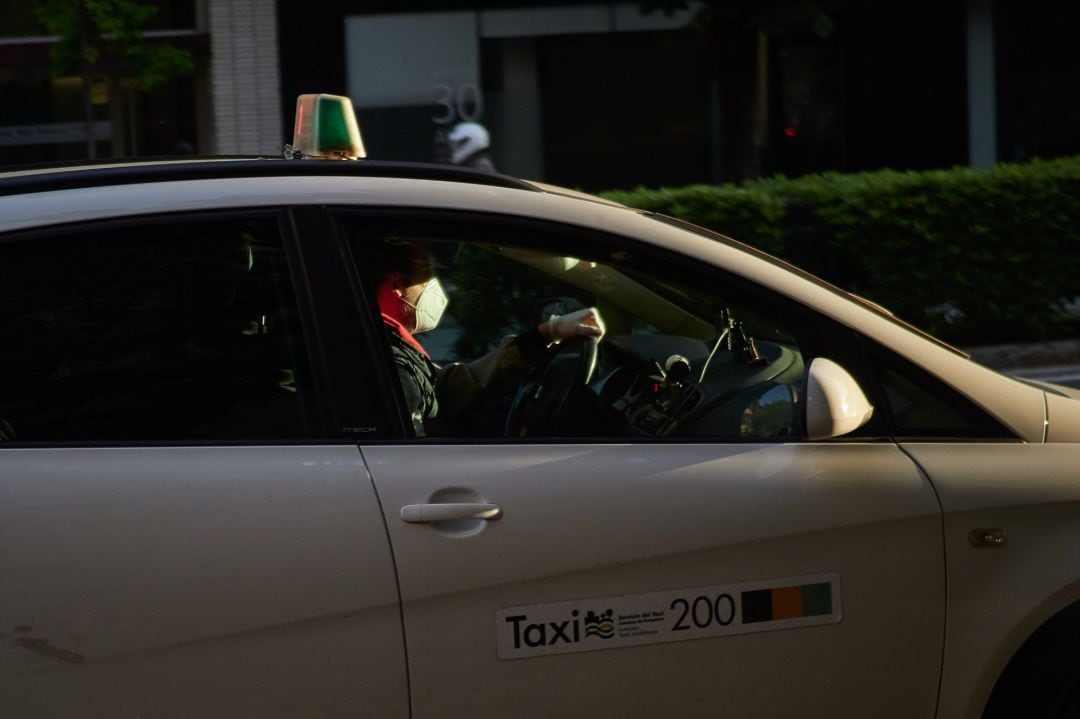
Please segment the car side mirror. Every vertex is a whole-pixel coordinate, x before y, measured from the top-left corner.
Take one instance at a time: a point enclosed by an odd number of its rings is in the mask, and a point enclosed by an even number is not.
[[[818,357],[811,362],[806,375],[806,428],[808,440],[818,440],[843,436],[865,425],[873,415],[873,407],[853,377],[839,364],[826,358]]]

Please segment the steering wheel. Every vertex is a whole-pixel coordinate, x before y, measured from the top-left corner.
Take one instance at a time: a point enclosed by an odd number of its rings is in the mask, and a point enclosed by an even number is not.
[[[524,379],[519,387],[508,412],[505,427],[505,437],[522,437],[532,435],[544,429],[562,414],[574,411],[576,391],[585,388],[591,382],[596,370],[598,350],[598,340],[594,337],[579,336],[567,339],[552,347],[545,362],[534,370]]]

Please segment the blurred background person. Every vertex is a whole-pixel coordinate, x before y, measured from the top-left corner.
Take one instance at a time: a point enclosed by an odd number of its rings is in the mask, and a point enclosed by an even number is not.
[[[486,128],[478,122],[459,122],[449,133],[448,138],[450,145],[450,159],[452,164],[495,173],[496,169],[490,154],[490,137]]]

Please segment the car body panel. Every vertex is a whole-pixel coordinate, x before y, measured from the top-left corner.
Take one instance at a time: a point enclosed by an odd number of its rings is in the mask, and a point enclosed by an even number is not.
[[[923,475],[895,446],[884,442],[841,445],[818,444],[365,446],[363,452],[383,503],[398,565],[416,719],[455,713],[477,717],[504,715],[510,706],[516,716],[580,715],[713,716],[717,714],[931,716],[936,699],[943,625],[944,577],[939,503]],[[718,585],[757,580],[784,580],[829,572],[838,574],[843,616],[836,624],[713,638],[507,660],[496,654],[497,611],[512,607]],[[459,530],[406,522],[398,515],[404,505],[443,501],[449,492],[463,499],[498,504],[503,516]],[[889,677],[904,676],[903,689]]]
[[[945,512],[945,548],[948,568],[949,602],[940,717],[978,717],[1001,671],[1024,640],[1050,616],[1080,599],[1080,522],[1080,446],[1073,444],[1014,444],[906,443],[902,446],[932,479]],[[996,529],[1005,532],[1006,542],[998,547],[974,547],[969,536],[976,529]]]
[[[1064,396],[1055,392],[1045,392],[1047,407],[1047,442],[1080,442],[1080,401],[1074,396]]]
[[[408,716],[404,653],[394,572],[376,497],[355,446],[262,447],[4,449],[0,514],[0,615],[7,624],[0,629],[0,713],[12,717],[153,716],[254,717]]]

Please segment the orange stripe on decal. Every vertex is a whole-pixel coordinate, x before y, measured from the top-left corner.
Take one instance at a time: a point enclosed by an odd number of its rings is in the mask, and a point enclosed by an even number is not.
[[[776,620],[799,617],[803,616],[802,597],[801,586],[772,588],[772,620]]]

